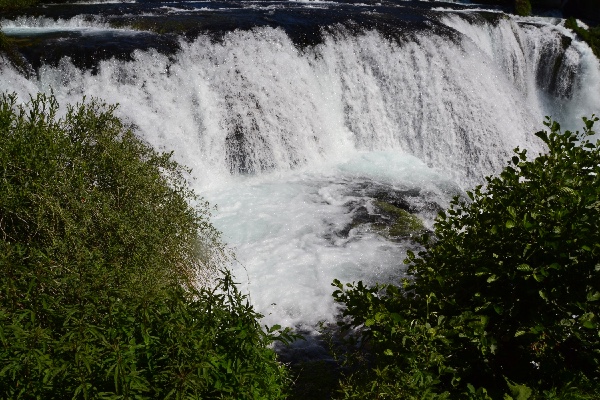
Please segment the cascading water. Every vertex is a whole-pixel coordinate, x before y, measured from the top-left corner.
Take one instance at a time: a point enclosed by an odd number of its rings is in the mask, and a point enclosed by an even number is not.
[[[74,57],[42,62],[33,78],[26,79],[5,63],[0,73],[0,91],[17,92],[22,100],[39,91],[54,93],[61,104],[75,103],[86,96],[120,104],[118,113],[137,128],[138,133],[159,150],[174,151],[174,158],[193,169],[194,188],[218,207],[213,220],[237,255],[235,274],[268,324],[313,327],[321,320],[332,320],[336,310],[331,297],[331,280],[389,280],[401,275],[404,253],[415,244],[408,240],[389,240],[359,220],[362,214],[378,214],[373,199],[391,199],[420,216],[430,228],[436,211],[447,206],[450,198],[479,183],[489,174],[499,171],[517,145],[535,154],[544,150],[532,134],[540,127],[544,115],[551,115],[576,128],[578,117],[600,110],[600,66],[589,49],[555,20],[514,18],[498,13],[425,8],[409,11],[420,16],[417,28],[397,22],[379,8],[357,4],[357,11],[344,21],[318,26],[319,40],[304,40],[286,24],[257,24],[251,29],[199,34],[190,40],[168,38],[178,49],[167,51],[149,50],[147,44],[125,57],[97,60],[92,69],[82,70]],[[130,44],[142,33],[78,17],[74,20],[19,19],[1,22],[7,35],[24,36],[70,29],[69,39],[94,36],[100,41],[124,36]],[[285,9],[299,20],[306,13],[333,9],[336,3],[271,3],[258,7],[266,17]],[[195,6],[188,2],[188,9],[171,7],[160,15],[176,15]],[[385,30],[372,21],[387,22]],[[361,26],[361,18],[375,18]]]

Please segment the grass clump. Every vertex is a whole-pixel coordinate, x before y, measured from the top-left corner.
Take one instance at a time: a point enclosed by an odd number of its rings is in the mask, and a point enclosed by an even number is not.
[[[545,123],[548,129],[535,134],[548,146],[548,152],[530,160],[524,150],[515,149],[515,154],[499,176],[487,178],[487,184],[467,193],[471,201],[455,199],[450,208],[436,219],[434,237],[423,236],[421,242],[426,249],[417,255],[408,251],[408,278],[394,284],[367,287],[361,283],[344,285],[336,280],[334,298],[343,305],[347,326],[359,328],[359,337],[367,355],[365,363],[343,381],[341,392],[342,398],[456,399],[600,399],[600,194],[600,140],[595,139],[594,124],[599,118],[584,119],[583,132],[562,131],[559,124],[549,119]]]
[[[237,289],[229,272],[221,269],[227,254],[209,220],[209,206],[190,190],[185,179],[186,170],[171,159],[170,154],[159,154],[135,136],[114,114],[115,108],[93,100],[68,108],[65,116],[59,119],[56,99],[41,95],[20,106],[15,95],[0,95],[0,301],[0,399],[207,398],[249,399],[282,397],[287,375],[269,346],[277,334],[272,330],[265,333],[258,324],[259,316]]]

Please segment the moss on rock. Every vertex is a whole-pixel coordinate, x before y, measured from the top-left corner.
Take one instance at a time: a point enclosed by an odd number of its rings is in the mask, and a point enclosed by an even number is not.
[[[421,220],[417,216],[390,203],[378,200],[373,203],[390,222],[386,224],[382,223],[373,224],[373,227],[383,235],[391,238],[402,237],[409,237],[424,230],[425,228]]]

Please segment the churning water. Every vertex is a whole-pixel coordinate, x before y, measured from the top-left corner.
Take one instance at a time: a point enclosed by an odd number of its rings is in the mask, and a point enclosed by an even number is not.
[[[16,17],[1,21],[4,33],[30,42],[22,49],[33,70],[27,79],[5,63],[0,72],[0,91],[17,92],[22,100],[39,91],[55,93],[61,104],[80,102],[84,95],[119,104],[118,114],[136,127],[140,135],[159,150],[174,151],[174,158],[193,169],[194,189],[218,207],[212,220],[237,255],[234,274],[268,324],[311,327],[321,320],[331,321],[337,309],[331,298],[331,280],[389,281],[402,275],[405,250],[416,245],[409,240],[388,240],[359,218],[378,213],[373,199],[390,199],[416,214],[431,228],[437,210],[448,206],[449,200],[501,169],[517,145],[535,154],[544,150],[533,134],[548,114],[570,127],[578,127],[580,117],[600,112],[600,66],[588,47],[565,29],[559,19],[518,18],[495,11],[472,11],[453,5],[432,8],[431,3],[239,2],[148,1],[92,2],[76,6],[47,6],[46,17]]]

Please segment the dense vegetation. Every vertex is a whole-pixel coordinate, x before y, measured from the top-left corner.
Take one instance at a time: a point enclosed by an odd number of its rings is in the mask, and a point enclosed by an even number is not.
[[[529,0],[515,0],[515,12],[517,15],[524,16],[528,16],[532,13],[532,8],[531,4]]]
[[[17,10],[32,6],[38,3],[40,0],[0,0],[0,11],[10,11]]]
[[[65,116],[59,119],[56,99],[41,95],[24,105],[18,105],[15,95],[0,95],[0,399],[62,399],[225,398],[282,398],[287,374],[268,345],[276,338],[273,330],[265,334],[257,322],[259,316],[237,290],[228,271],[219,271],[227,254],[209,220],[209,206],[188,189],[185,172],[168,154],[159,154],[139,139],[113,114],[114,108],[92,101],[68,108]]]
[[[585,29],[581,27],[579,27],[575,18],[571,17],[565,21],[565,27],[572,30],[583,40],[590,46],[596,56],[600,59],[600,26],[593,27],[589,29]]]
[[[343,398],[409,398],[504,399],[552,398],[598,399],[600,394],[600,141],[590,143],[594,123],[598,118],[586,119],[583,132],[562,132],[558,123],[548,120],[544,123],[550,130],[536,133],[548,146],[547,153],[529,161],[526,151],[518,149],[500,176],[487,178],[487,185],[468,192],[469,202],[455,199],[451,208],[437,217],[434,235],[421,238],[426,250],[408,256],[408,277],[402,283],[367,287],[360,283],[343,285],[336,280],[334,298],[343,305],[347,326],[357,328],[362,345],[362,356],[353,366],[361,371],[348,377],[342,387]]]

